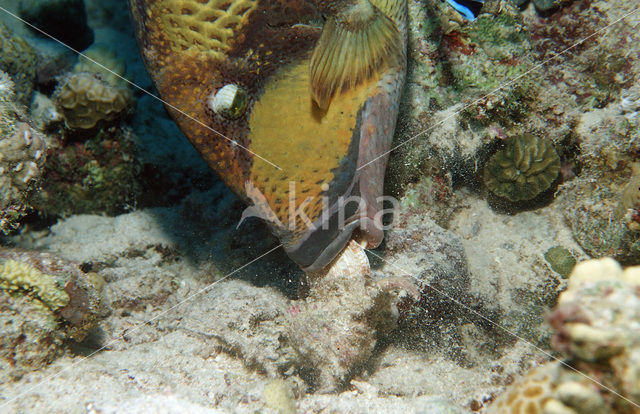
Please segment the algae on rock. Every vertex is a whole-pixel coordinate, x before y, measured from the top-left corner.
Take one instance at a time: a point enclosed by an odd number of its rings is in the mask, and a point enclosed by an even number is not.
[[[84,339],[90,329],[94,326],[101,311],[99,294],[88,276],[74,264],[63,260],[49,254],[22,250],[0,249],[0,365],[2,373],[10,378],[17,378],[27,371],[40,368],[51,362],[64,351],[64,344],[69,338],[79,342]]]

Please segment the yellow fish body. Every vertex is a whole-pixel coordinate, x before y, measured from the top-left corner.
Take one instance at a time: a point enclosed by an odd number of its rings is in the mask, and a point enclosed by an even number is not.
[[[289,256],[305,270],[315,270],[325,267],[342,249],[358,228],[369,246],[377,246],[383,238],[380,200],[388,151],[391,145],[406,68],[407,0],[129,0],[140,48],[148,70],[168,110],[196,149],[232,190],[251,205],[254,212],[265,219],[282,242]],[[341,204],[350,198],[363,201]]]

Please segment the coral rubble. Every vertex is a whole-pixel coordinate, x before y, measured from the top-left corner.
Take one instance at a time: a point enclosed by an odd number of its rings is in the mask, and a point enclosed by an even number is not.
[[[637,413],[640,399],[640,335],[636,325],[640,315],[640,267],[631,267],[624,270],[612,258],[584,261],[577,265],[571,274],[567,290],[561,294],[549,320],[555,331],[551,345],[564,356],[564,361],[557,360],[534,370],[499,397],[488,411],[498,413],[510,412],[519,413]]]

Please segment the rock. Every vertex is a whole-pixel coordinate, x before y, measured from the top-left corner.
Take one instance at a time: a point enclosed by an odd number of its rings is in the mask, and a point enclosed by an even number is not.
[[[93,43],[94,35],[93,31],[88,25],[87,20],[87,16],[83,0],[21,0],[19,7],[19,16],[32,25],[58,40],[68,45],[77,51],[81,51],[85,49]],[[37,35],[44,36],[41,32],[34,30]]]

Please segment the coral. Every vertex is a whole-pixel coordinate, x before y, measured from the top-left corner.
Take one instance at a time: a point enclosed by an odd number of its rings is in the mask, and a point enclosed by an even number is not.
[[[115,87],[125,87],[127,84],[123,79],[126,73],[126,64],[124,60],[118,57],[117,53],[111,48],[105,44],[97,43],[86,50],[78,58],[78,63],[74,66],[73,71],[78,73],[85,72],[99,74],[102,80]]]
[[[511,387],[495,401],[489,412],[566,413],[582,414],[593,413],[636,413],[638,407],[630,402],[640,402],[640,332],[637,328],[637,322],[640,318],[640,267],[632,267],[625,270],[611,258],[584,261],[576,266],[570,276],[567,290],[561,294],[549,320],[555,332],[552,341],[552,346],[566,357],[565,364],[553,362],[533,371]],[[575,367],[583,376],[568,367]],[[597,383],[588,378],[597,378]]]
[[[637,155],[640,150],[640,131],[634,124],[635,101],[634,94],[635,86],[622,91],[620,99],[612,102],[603,108],[597,108],[581,113],[575,124],[574,132],[579,151],[574,160],[580,169],[578,176],[568,184],[561,187],[560,196],[566,219],[581,247],[593,257],[610,256],[625,264],[640,264],[640,241],[638,209],[640,168],[637,162]]]
[[[3,119],[0,120],[0,148],[0,233],[12,229],[20,217],[24,215],[29,208],[29,198],[41,173],[45,157],[45,140],[25,123],[9,123],[3,126]],[[0,101],[0,118],[3,111],[3,103]]]
[[[67,127],[73,130],[62,130],[62,135],[52,138],[49,150],[49,160],[46,166],[40,191],[32,198],[32,204],[40,213],[49,216],[90,213],[118,214],[135,203],[141,189],[139,177],[140,167],[135,156],[134,138],[130,130],[123,127],[111,125],[131,109],[133,94],[127,83],[121,79],[126,70],[124,62],[110,49],[102,45],[94,45],[81,56],[73,71],[63,76],[52,97],[53,103],[43,96],[37,95],[32,104],[32,117],[38,126],[45,128],[63,118]],[[107,70],[95,64],[90,59],[100,62]]]
[[[6,72],[12,79],[15,84],[15,92],[17,97],[17,101],[25,105],[29,103],[30,97],[34,87],[36,77],[37,61],[36,55],[33,49],[25,40],[11,32],[4,24],[0,24],[0,71]]]
[[[21,110],[15,99],[14,84],[11,78],[4,72],[0,71],[0,234],[15,228],[19,219],[24,215],[29,208],[27,200],[30,191],[34,186],[44,159],[44,140],[25,123],[20,122]]]
[[[77,265],[46,253],[4,249],[0,251],[0,322],[0,365],[3,373],[11,377],[18,377],[26,371],[39,368],[50,362],[63,351],[66,339],[81,341],[95,323],[100,312],[100,300],[96,289],[91,282],[91,277],[82,272]]]
[[[640,264],[640,236],[635,208],[626,210],[622,195],[625,185],[618,180],[613,180],[600,176],[595,181],[586,174],[575,182],[571,183],[571,187],[562,197],[561,205],[565,206],[564,214],[567,222],[580,246],[589,254],[594,257],[610,256],[626,264]]]
[[[30,115],[33,125],[40,130],[46,130],[51,126],[60,122],[63,120],[62,115],[57,109],[53,101],[45,95],[39,92],[35,92],[30,107]]]
[[[576,264],[576,260],[569,250],[560,246],[556,246],[549,249],[544,255],[545,259],[549,264],[553,270],[559,274],[564,278],[567,278]]]
[[[122,212],[134,204],[141,191],[139,176],[140,167],[135,156],[134,138],[130,130],[120,127],[114,127],[100,130],[82,142],[66,142],[56,139],[52,140],[48,153],[48,161],[44,168],[40,189],[31,199],[32,205],[41,213],[50,216],[76,214],[104,213],[114,215]]]
[[[67,126],[73,129],[92,129],[99,121],[113,121],[119,118],[131,105],[132,95],[130,89],[114,87],[102,80],[100,76],[92,73],[81,72],[79,73],[70,73],[60,82],[53,96],[56,103],[63,115]]]
[[[598,124],[593,135],[584,133],[583,152],[580,157],[583,162],[583,168],[579,177],[561,188],[560,202],[563,207],[566,220],[580,246],[593,257],[610,256],[625,264],[640,264],[640,218],[638,214],[639,186],[639,172],[637,166],[633,163],[636,138],[628,139],[617,131],[602,131],[610,128],[611,123],[624,118],[616,112],[613,117],[605,120],[595,119]],[[594,141],[592,137],[597,137],[599,142]],[[627,126],[626,120],[621,122]]]
[[[57,319],[53,313],[42,303],[27,296],[14,296],[4,291],[0,291],[0,381],[5,382],[9,379],[18,379],[27,371],[41,368],[54,360],[63,351],[64,334],[58,328]]]
[[[505,139],[504,147],[491,157],[485,166],[483,176],[486,187],[494,194],[510,201],[515,202],[532,199],[549,189],[558,176],[560,168],[560,159],[553,146],[550,142],[531,135],[523,135]]]
[[[123,78],[126,72],[126,66],[123,60],[118,58],[117,54],[110,48],[102,44],[96,44],[83,53],[72,71],[61,79],[54,93],[53,98],[64,117],[66,125],[73,129],[92,129],[99,123],[104,124],[112,123],[130,110],[133,102],[133,94],[127,83]]]
[[[83,50],[93,43],[94,36],[93,31],[87,24],[87,16],[83,0],[21,0],[19,6],[19,14],[21,18],[51,36],[79,51]],[[39,31],[34,31],[35,34],[42,35]]]
[[[35,268],[27,264],[13,260],[8,260],[0,265],[0,289],[8,292],[23,291],[28,292],[33,294],[51,310],[56,311],[65,306],[69,303],[69,297],[61,286],[58,286],[57,282],[53,276],[44,274]]]
[[[4,262],[3,269],[12,271],[9,275],[13,275],[13,280],[25,280],[20,287],[17,283],[6,283],[7,291],[16,294],[25,295],[41,302],[59,317],[66,336],[80,342],[93,326],[102,310],[100,304],[99,287],[93,283],[100,279],[92,274],[83,272],[77,264],[60,258],[52,254],[18,249],[0,249],[0,261]]]
[[[529,59],[528,55],[531,48],[528,33],[525,29],[520,15],[511,7],[506,7],[497,15],[483,14],[471,24],[465,26],[444,36],[442,42],[442,47],[448,58],[448,65],[457,87],[461,89],[471,88],[486,92],[492,91],[505,82],[522,74],[528,69]]]

